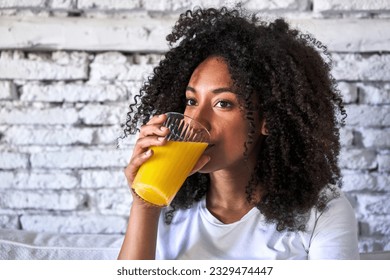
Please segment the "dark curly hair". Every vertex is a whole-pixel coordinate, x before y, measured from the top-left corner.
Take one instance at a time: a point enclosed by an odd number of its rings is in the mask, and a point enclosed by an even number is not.
[[[209,56],[222,57],[227,64],[235,87],[236,93],[242,105],[251,128],[246,145],[251,142],[256,132],[255,127],[254,112],[257,111],[261,119],[265,119],[269,134],[264,140],[254,172],[246,188],[247,200],[252,202],[255,188],[261,188],[261,201],[255,201],[257,207],[269,222],[277,223],[277,230],[304,230],[304,225],[300,217],[314,207],[323,210],[329,200],[337,194],[334,185],[340,185],[340,172],[337,161],[340,148],[339,139],[339,126],[343,124],[346,114],[334,78],[330,75],[331,59],[326,47],[309,35],[292,28],[284,19],[277,19],[271,23],[260,20],[256,15],[247,15],[240,9],[198,9],[181,14],[171,34],[167,36],[170,48],[141,89],[134,102],[130,106],[124,131],[124,136],[137,133],[139,126],[146,123],[153,115],[171,111],[184,112],[186,103],[184,94],[191,75],[197,66]],[[198,201],[206,194],[210,182],[209,175],[197,173],[187,179],[171,204],[170,209],[166,214],[166,222],[170,222],[176,209],[190,207],[194,201]],[[258,100],[253,104],[253,96]]]

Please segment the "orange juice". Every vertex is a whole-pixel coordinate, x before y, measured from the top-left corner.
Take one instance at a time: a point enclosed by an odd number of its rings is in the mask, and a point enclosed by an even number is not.
[[[141,166],[133,182],[132,187],[137,194],[146,201],[158,206],[166,206],[171,202],[200,157],[208,145],[207,143],[193,142],[187,142],[169,141],[163,146],[156,146],[151,148],[154,153],[150,159]]]

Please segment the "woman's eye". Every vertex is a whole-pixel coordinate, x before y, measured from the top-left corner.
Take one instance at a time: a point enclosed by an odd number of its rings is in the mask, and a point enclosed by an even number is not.
[[[216,103],[216,107],[224,108],[228,108],[232,107],[232,103],[228,101],[221,100]]]
[[[188,98],[186,100],[186,105],[189,106],[195,106],[196,105],[196,101],[194,99]]]

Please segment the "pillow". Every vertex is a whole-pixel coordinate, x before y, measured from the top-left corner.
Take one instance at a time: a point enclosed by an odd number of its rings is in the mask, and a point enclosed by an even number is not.
[[[41,233],[18,230],[0,229],[0,260],[47,260],[51,259],[62,260],[113,260],[117,258],[124,236],[120,235],[86,234],[69,234]]]

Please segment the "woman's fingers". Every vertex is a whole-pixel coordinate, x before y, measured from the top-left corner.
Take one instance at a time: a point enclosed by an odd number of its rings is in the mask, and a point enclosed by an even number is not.
[[[156,116],[155,116],[150,119],[148,123],[142,126],[140,132],[139,137],[144,137],[152,135],[166,135],[167,128],[162,126],[162,125],[168,117],[164,114]]]
[[[125,170],[125,174],[129,185],[131,185],[141,165],[149,159],[153,155],[153,151],[149,148],[152,146],[160,146],[165,144],[167,140],[164,138],[169,134],[169,129],[162,126],[167,117],[166,115],[159,115],[151,118],[148,123],[142,126],[137,140],[134,147],[132,156],[128,165]]]
[[[152,157],[153,153],[154,152],[150,149],[145,152],[136,156],[133,156],[128,165],[125,169],[125,175],[129,184],[130,185],[131,185],[138,171],[140,166],[150,158]]]
[[[159,146],[165,144],[165,138],[169,133],[169,129],[163,126],[164,121],[166,120],[167,116],[163,114],[164,115],[154,116],[146,125],[142,126],[139,134],[139,137],[134,148],[133,154],[136,155],[144,152],[151,146]]]

